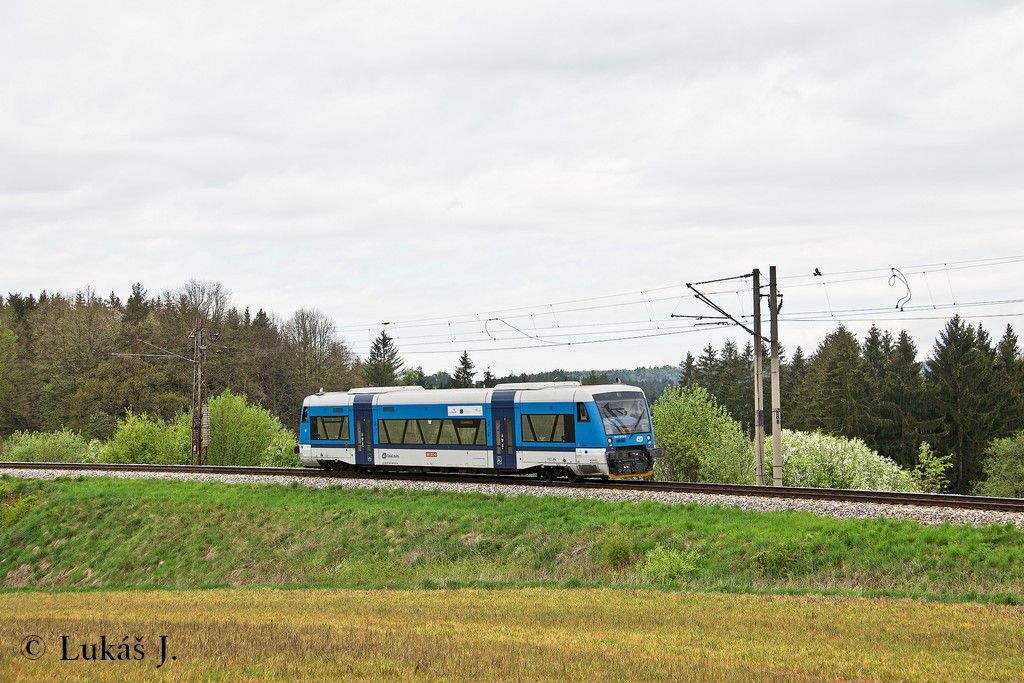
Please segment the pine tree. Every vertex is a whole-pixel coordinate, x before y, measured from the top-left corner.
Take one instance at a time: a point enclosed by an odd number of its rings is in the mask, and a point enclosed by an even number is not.
[[[877,444],[878,451],[905,467],[916,467],[919,448],[926,426],[923,421],[926,416],[925,394],[921,363],[917,359],[917,348],[909,335],[904,329],[899,335],[888,356],[884,373],[882,377],[878,412],[881,418],[884,431]]]
[[[258,329],[269,329],[271,326],[271,322],[267,313],[261,308],[260,308],[252,321],[252,327]]]
[[[801,347],[797,346],[791,361],[781,368],[781,386],[782,390],[781,403],[783,422],[786,427],[799,430],[808,430],[807,419],[809,407],[808,402],[805,397],[808,364]]]
[[[750,360],[739,353],[736,343],[730,340],[723,345],[716,375],[714,386],[709,388],[719,404],[726,408],[733,418],[751,433],[753,420],[752,409],[753,404],[752,371]],[[752,346],[749,353],[752,358]]]
[[[997,410],[993,400],[990,348],[984,335],[980,344],[976,331],[956,314],[947,324],[936,341],[932,356],[926,363],[926,379],[937,428],[931,439],[939,452],[953,454],[952,484],[951,491],[967,494],[981,477],[983,452],[995,430]]]
[[[894,423],[889,417],[883,394],[883,387],[887,374],[889,358],[892,348],[892,339],[887,330],[884,334],[876,325],[872,325],[862,347],[862,353],[864,377],[863,391],[865,398],[864,410],[866,421],[866,430],[862,437],[871,448],[882,452],[882,445],[891,441],[894,435]]]
[[[492,388],[498,383],[495,377],[492,373],[489,366],[485,370],[483,381],[484,387],[488,388]]]
[[[862,437],[867,431],[867,418],[865,410],[864,373],[859,343],[852,333],[842,325],[823,339],[810,363],[808,371],[808,423],[811,428],[850,438]]]
[[[678,384],[682,387],[689,387],[696,383],[696,362],[693,354],[688,351],[685,358],[680,364],[680,374]]]
[[[696,368],[694,375],[694,383],[703,386],[713,393],[714,388],[717,386],[717,376],[719,368],[717,350],[709,343],[697,361]]]
[[[132,287],[131,294],[125,302],[123,321],[131,325],[139,324],[148,314],[150,310],[150,306],[146,298],[146,292],[141,283],[135,283]]]
[[[387,386],[394,385],[398,374],[405,362],[398,355],[398,350],[391,337],[383,330],[380,335],[375,339],[371,346],[370,352],[362,369],[364,378],[368,386]]]
[[[474,368],[474,364],[470,358],[468,352],[464,351],[460,357],[458,364],[452,378],[452,386],[455,388],[471,388],[474,384],[473,379],[475,375]]]
[[[1003,336],[996,347],[993,367],[997,402],[999,407],[995,432],[995,437],[1007,437],[1024,427],[1024,364],[1018,344],[1018,339],[1011,326],[1008,324]]]

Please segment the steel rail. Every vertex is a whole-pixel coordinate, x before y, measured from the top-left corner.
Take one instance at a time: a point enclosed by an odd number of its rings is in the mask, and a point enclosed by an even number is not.
[[[647,492],[660,492],[802,499],[842,502],[941,507],[1001,511],[1024,512],[1024,499],[951,494],[913,493],[850,489],[827,489],[799,487],[657,481],[640,479],[611,481],[585,480],[574,482],[558,480],[548,481],[524,475],[501,475],[468,473],[328,471],[316,468],[288,467],[132,464],[114,463],[4,462],[0,462],[0,469],[88,471],[101,472],[174,473],[248,475],[290,477],[414,481],[595,489]]]

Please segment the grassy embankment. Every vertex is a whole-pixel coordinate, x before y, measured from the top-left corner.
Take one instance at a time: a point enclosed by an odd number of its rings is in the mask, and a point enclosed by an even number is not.
[[[1019,603],[1024,601],[1024,532],[1013,527],[925,527],[913,522],[886,520],[837,520],[804,513],[750,513],[731,508],[575,501],[562,498],[509,497],[386,490],[307,489],[298,487],[233,485],[173,481],[84,478],[47,482],[0,478],[0,585],[7,588],[190,588],[253,585],[379,588],[638,585],[704,591],[805,592],[922,597]]]
[[[901,600],[822,597],[760,596],[594,589],[384,591],[223,589],[210,591],[70,592],[15,592],[0,597],[0,680],[65,680],[116,681],[155,678],[202,680],[466,680],[757,680],[1009,681],[1024,678],[1024,656],[1019,647],[1024,631],[1021,608],[991,605],[930,603]],[[119,642],[125,634],[145,636],[143,661],[61,662],[59,635],[72,635],[73,643],[95,642],[102,633]],[[37,634],[48,649],[33,662],[18,653],[27,634]],[[160,634],[168,636],[168,653],[175,657],[158,670]]]

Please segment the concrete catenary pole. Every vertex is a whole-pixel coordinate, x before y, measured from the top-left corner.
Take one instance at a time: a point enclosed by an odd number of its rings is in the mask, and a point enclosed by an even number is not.
[[[764,466],[765,437],[764,424],[763,385],[763,357],[762,350],[760,273],[759,269],[754,269],[752,273],[753,287],[753,331],[754,335],[753,360],[754,421],[755,448],[757,485],[765,485]]]
[[[782,486],[783,482],[782,447],[781,438],[782,423],[781,414],[780,361],[778,326],[779,302],[776,267],[771,265],[769,277],[770,338],[771,352],[771,384],[772,428],[773,486]]]
[[[199,465],[203,464],[205,452],[209,442],[209,415],[206,400],[206,388],[205,365],[207,348],[204,337],[204,323],[202,315],[198,315],[196,325],[191,335],[194,342],[193,365],[194,369],[191,440],[193,464]]]

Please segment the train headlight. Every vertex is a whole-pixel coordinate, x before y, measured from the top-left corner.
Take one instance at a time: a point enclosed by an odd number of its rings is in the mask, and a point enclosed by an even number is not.
[[[649,433],[647,436],[647,442],[651,443],[650,442],[652,441],[652,437]]]
[[[613,440],[610,436],[607,441],[608,445],[612,445],[613,441]]]

